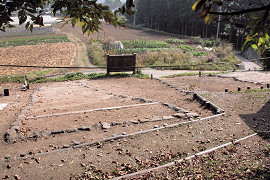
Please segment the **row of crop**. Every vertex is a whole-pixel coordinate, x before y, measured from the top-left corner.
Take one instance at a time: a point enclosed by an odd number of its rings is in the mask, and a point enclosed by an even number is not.
[[[163,41],[155,41],[139,40],[133,40],[131,41],[122,41],[122,44],[125,46],[123,47],[127,49],[142,48],[169,48],[170,46],[170,45]]]
[[[61,35],[53,36],[49,35],[51,36],[39,37],[41,36],[33,37],[20,38],[5,40],[0,40],[0,47],[13,47],[18,46],[31,45],[46,44],[53,43],[66,42],[70,42],[66,35]]]
[[[183,44],[186,42],[180,39],[166,39],[166,42],[172,44]]]
[[[153,52],[166,51],[174,51],[174,49],[170,48],[134,48],[130,49],[115,49],[111,51],[115,54],[132,54],[134,53],[141,54],[149,52]]]

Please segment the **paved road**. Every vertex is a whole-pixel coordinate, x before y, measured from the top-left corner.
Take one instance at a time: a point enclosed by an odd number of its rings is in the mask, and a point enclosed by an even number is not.
[[[145,74],[149,75],[149,76],[153,75],[154,78],[159,78],[163,76],[167,76],[176,74],[189,73],[198,73],[199,71],[200,70],[195,71],[187,70],[159,70],[147,68],[148,69],[142,69],[142,73]],[[216,71],[202,71],[205,72],[218,72]]]
[[[262,68],[257,64],[247,59],[240,55],[241,52],[240,51],[236,51],[235,53],[236,57],[242,61],[241,66],[242,64],[243,70],[261,70]]]

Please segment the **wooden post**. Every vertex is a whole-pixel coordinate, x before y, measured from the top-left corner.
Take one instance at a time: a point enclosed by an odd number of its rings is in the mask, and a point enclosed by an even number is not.
[[[110,73],[109,66],[109,54],[107,54],[107,75],[111,74]]]
[[[133,54],[134,58],[135,59],[133,59],[135,63],[133,64],[136,66],[136,53]],[[137,73],[136,72],[136,68],[135,66],[133,69],[133,74]]]
[[[25,77],[25,85],[28,90],[29,90],[29,85],[28,80],[26,74]]]
[[[4,96],[9,96],[9,89],[4,89]]]

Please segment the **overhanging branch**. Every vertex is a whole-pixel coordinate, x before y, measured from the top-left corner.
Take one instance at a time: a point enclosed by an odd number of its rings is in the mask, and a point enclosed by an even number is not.
[[[238,11],[232,12],[208,12],[211,14],[220,15],[229,16],[240,15],[248,13],[261,11],[265,10],[269,10],[270,8],[270,4],[266,5],[268,6],[264,6],[257,8],[252,8]]]

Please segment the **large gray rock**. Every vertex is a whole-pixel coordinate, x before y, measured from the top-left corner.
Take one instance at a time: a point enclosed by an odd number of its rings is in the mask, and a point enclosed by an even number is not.
[[[256,51],[250,46],[251,47],[249,47],[240,54],[247,59],[251,60],[252,59],[259,59],[260,57]]]
[[[182,113],[177,113],[173,115],[174,117],[179,118],[185,118],[186,116],[186,114]]]
[[[104,129],[108,129],[112,126],[108,123],[104,122],[102,123],[101,124],[101,128]]]
[[[196,118],[200,116],[198,113],[194,113],[190,112],[185,114],[187,115],[186,116],[189,118]]]

